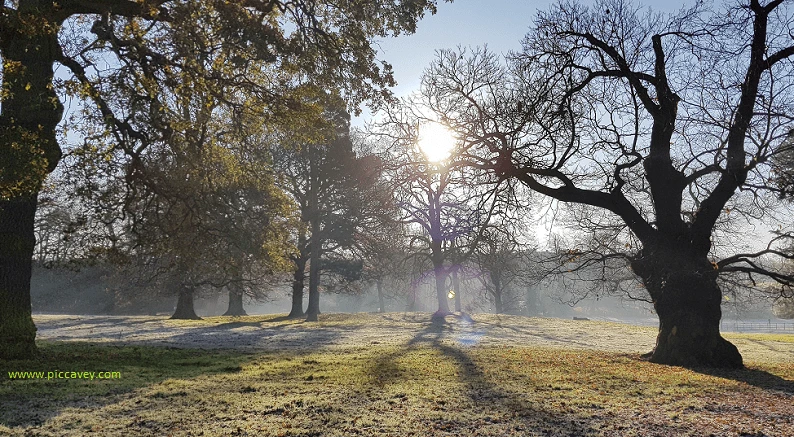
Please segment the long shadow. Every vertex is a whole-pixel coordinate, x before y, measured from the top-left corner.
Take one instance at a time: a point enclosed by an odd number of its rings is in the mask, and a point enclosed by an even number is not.
[[[310,349],[334,344],[347,332],[355,331],[359,327],[354,325],[314,326],[307,330],[303,321],[278,316],[254,321],[233,320],[224,323],[200,326],[189,326],[169,331],[168,326],[157,325],[150,329],[145,327],[140,329],[125,325],[129,320],[124,320],[120,325],[118,320],[110,325],[119,328],[111,332],[105,332],[92,320],[71,320],[68,324],[54,323],[44,323],[41,329],[48,331],[47,341],[84,341],[91,342],[99,340],[116,344],[173,346],[185,348],[210,349],[223,349],[246,348],[262,350],[273,350],[287,348],[306,348]],[[69,334],[58,335],[59,330],[73,328],[80,328],[84,323],[86,331],[73,336]],[[216,341],[219,337],[232,339],[232,343],[227,345]],[[97,333],[89,334],[88,330],[97,326]]]
[[[765,390],[780,392],[789,396],[794,396],[794,381],[788,380],[776,375],[763,370],[748,368],[736,370],[729,369],[707,368],[693,368],[690,370],[703,374],[745,383]]]
[[[79,325],[89,321],[97,325],[114,325],[121,321],[126,324],[143,324],[161,320],[155,316],[142,316],[120,315],[98,315],[48,314],[33,314],[34,321],[39,317],[44,318],[58,316],[68,317],[67,319],[59,318],[57,323],[62,323],[66,325]],[[167,317],[161,317],[164,319]]]
[[[297,329],[291,332],[287,328],[294,325],[304,327],[303,322],[281,323],[277,319],[249,322],[231,322],[209,326],[191,327],[185,332],[167,336],[160,340],[117,339],[111,334],[111,342],[46,340],[40,343],[41,356],[34,360],[0,362],[0,424],[13,428],[40,426],[69,408],[88,409],[100,408],[117,402],[120,396],[169,379],[194,379],[216,374],[240,372],[243,366],[267,355],[288,352],[292,358],[308,355],[335,343],[344,331],[356,327],[339,327],[345,329]],[[123,379],[88,381],[84,380],[10,379],[8,372],[27,371],[48,372],[57,370],[78,371],[120,371]],[[234,344],[225,348],[223,344],[208,349],[208,337],[236,336]],[[234,332],[239,327],[262,328]],[[246,348],[246,343],[256,347]],[[166,392],[161,397],[172,396]]]
[[[769,343],[755,339],[747,338],[748,339],[743,339],[748,342],[767,349],[772,352],[777,353],[786,353],[789,351],[782,351],[775,348],[770,345]],[[794,355],[791,357],[794,358]]]
[[[298,321],[302,322],[305,318],[303,316],[299,317],[290,317],[287,315],[283,316],[278,316],[271,319],[267,319],[262,322],[266,322],[275,323],[279,322],[292,321],[294,322]]]
[[[296,323],[282,323],[274,325],[258,322],[231,322],[213,326],[195,327],[187,331],[165,338],[163,344],[173,343],[185,347],[204,348],[227,348],[222,344],[217,346],[211,337],[233,338],[233,342],[228,348],[249,348],[255,350],[303,349],[314,350],[320,350],[335,343],[342,337],[344,332],[353,330],[353,327],[334,327],[330,329],[317,326],[306,329],[306,325],[302,322]],[[242,327],[248,327],[259,328],[237,331],[233,330]],[[293,326],[300,329],[290,330]]]
[[[78,342],[46,342],[39,345],[40,353],[38,359],[5,361],[0,361],[0,424],[11,428],[39,426],[70,408],[85,410],[99,408],[116,403],[127,394],[162,382],[167,379],[182,379],[205,378],[212,375],[236,373],[241,371],[243,366],[255,360],[257,356],[245,352],[213,351],[168,348],[153,346],[124,346]],[[47,378],[48,373],[58,371],[100,372],[112,371],[122,373],[118,379],[85,379]],[[37,379],[11,379],[8,372],[43,372],[45,377]],[[160,397],[185,396],[184,392],[171,392],[157,392]],[[30,431],[35,436],[35,428]]]
[[[497,330],[511,331],[516,334],[512,334],[509,332],[501,333],[497,336],[501,339],[510,338],[518,340],[529,338],[533,338],[547,341],[554,344],[570,344],[584,349],[595,348],[594,344],[584,341],[580,341],[573,339],[543,334],[528,328],[520,328],[508,325],[504,325],[499,322],[496,323],[484,321],[477,321],[476,325],[487,332]]]
[[[509,416],[519,417],[525,425],[524,431],[539,432],[545,435],[584,436],[595,432],[587,424],[587,419],[575,420],[527,405],[519,394],[504,391],[488,379],[480,367],[464,349],[443,342],[447,335],[456,333],[451,325],[442,319],[433,321],[415,336],[401,350],[379,357],[372,368],[373,372],[387,372],[387,376],[380,374],[375,376],[381,386],[399,378],[398,367],[394,361],[401,356],[423,345],[427,345],[441,352],[443,356],[455,363],[458,369],[459,380],[465,384],[467,397],[478,406],[478,410],[483,412],[487,411],[502,410],[507,412]]]

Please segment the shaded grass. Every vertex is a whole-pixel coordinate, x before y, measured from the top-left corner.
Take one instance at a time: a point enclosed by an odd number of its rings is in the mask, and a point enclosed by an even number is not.
[[[38,360],[3,362],[0,377],[0,435],[192,435],[346,436],[351,435],[480,435],[641,436],[660,435],[779,436],[794,435],[794,363],[755,361],[742,371],[697,371],[642,362],[636,354],[528,346],[463,346],[452,340],[449,327],[428,324],[407,343],[339,347],[317,351],[282,351],[247,353],[230,350],[205,350],[76,343],[41,343],[42,356]],[[6,370],[68,370],[121,371],[121,380],[83,381],[7,380]],[[272,321],[256,316],[250,318],[218,318],[217,323],[301,323],[297,321]],[[367,318],[341,317],[325,321],[349,326],[366,323]],[[211,319],[196,322],[203,326],[217,322]]]
[[[40,425],[58,416],[66,408],[75,407],[88,411],[111,404],[131,395],[168,397],[170,392],[167,388],[174,381],[185,381],[204,376],[241,372],[241,364],[250,359],[250,355],[232,351],[211,351],[157,347],[135,346],[120,346],[92,343],[61,343],[39,342],[39,357],[34,360],[22,360],[0,361],[0,436],[4,425],[10,427]],[[48,372],[53,371],[98,372],[120,372],[121,377],[117,379],[9,379],[8,371]]]
[[[282,314],[267,314],[269,315],[225,316],[217,316],[205,317],[200,320],[180,320],[168,319],[164,322],[172,326],[190,327],[231,326],[271,326],[278,324],[283,326],[290,325],[300,325],[305,323],[305,318],[295,318],[291,319]],[[353,327],[366,325],[379,318],[379,315],[373,314],[369,314],[332,313],[330,314],[320,314],[318,322],[313,322],[313,326],[349,326]]]

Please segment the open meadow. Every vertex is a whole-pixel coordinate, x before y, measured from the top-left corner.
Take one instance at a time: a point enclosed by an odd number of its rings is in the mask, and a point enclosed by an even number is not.
[[[316,324],[277,316],[213,317],[197,321],[173,321],[163,317],[35,316],[41,354],[38,360],[0,362],[0,436],[69,436],[228,436],[472,436],[535,435],[570,436],[794,436],[794,334],[725,334],[742,352],[747,369],[739,371],[700,370],[650,364],[639,358],[653,346],[656,329],[609,323],[480,314],[468,319],[450,315],[444,325],[432,324],[428,313],[324,314]],[[47,372],[120,372],[120,377],[109,379],[46,378]],[[45,372],[42,379],[11,379],[8,372]]]

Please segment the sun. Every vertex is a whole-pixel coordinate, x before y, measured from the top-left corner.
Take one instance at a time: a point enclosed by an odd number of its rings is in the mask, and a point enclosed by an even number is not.
[[[456,140],[451,131],[441,124],[433,122],[430,122],[420,125],[418,135],[418,147],[430,162],[441,162],[449,157],[455,144]]]

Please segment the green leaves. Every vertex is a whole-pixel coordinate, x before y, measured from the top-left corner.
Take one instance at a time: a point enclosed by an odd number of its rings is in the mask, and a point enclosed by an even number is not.
[[[0,127],[0,173],[0,200],[7,200],[12,198],[31,195],[36,193],[49,172],[49,163],[41,144],[43,140],[38,132],[33,132],[18,125],[13,125],[9,127]]]

